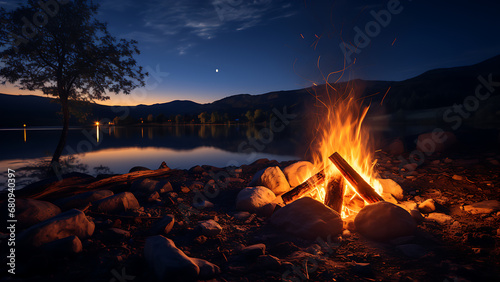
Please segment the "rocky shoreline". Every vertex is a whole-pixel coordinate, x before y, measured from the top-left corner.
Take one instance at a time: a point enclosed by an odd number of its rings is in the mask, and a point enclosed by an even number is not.
[[[131,169],[133,180],[122,179],[89,191],[67,189],[65,194],[49,193],[51,189],[63,187],[87,187],[115,176],[108,175],[96,177],[72,173],[59,182],[47,181],[38,182],[19,195],[16,201],[17,237],[16,275],[6,276],[1,281],[163,281],[300,281],[304,280],[369,281],[492,281],[500,278],[500,196],[499,152],[489,152],[477,154],[435,154],[420,165],[401,165],[401,160],[383,151],[376,151],[377,170],[384,182],[385,201],[371,205],[361,211],[356,218],[341,219],[335,212],[311,198],[300,199],[280,209],[274,204],[276,196],[300,182],[290,176],[300,175],[306,162],[277,162],[264,159],[240,167],[220,168],[209,166],[196,166],[188,170],[171,170],[164,166],[155,171],[139,167]],[[8,233],[1,233],[2,254],[7,253]],[[7,202],[2,198],[2,217],[7,208]],[[158,171],[161,175],[146,177],[141,175]]]

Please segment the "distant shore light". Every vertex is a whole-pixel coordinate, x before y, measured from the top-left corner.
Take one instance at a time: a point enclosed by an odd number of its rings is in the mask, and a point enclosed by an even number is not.
[[[99,122],[95,122],[95,125],[98,126],[99,126],[100,123]]]

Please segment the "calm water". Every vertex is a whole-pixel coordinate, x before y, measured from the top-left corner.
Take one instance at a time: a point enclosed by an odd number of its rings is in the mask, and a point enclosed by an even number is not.
[[[308,126],[300,123],[288,125],[283,131],[271,133],[269,129],[263,126],[229,125],[190,125],[151,127],[146,126],[128,127],[105,126],[88,128],[74,128],[69,131],[67,145],[62,157],[64,172],[77,171],[94,175],[105,173],[127,173],[133,166],[144,166],[155,170],[164,160],[170,168],[188,169],[196,165],[211,165],[219,167],[248,165],[261,157],[281,161],[301,159],[307,159],[307,154],[310,143],[306,134]],[[42,177],[42,169],[51,159],[60,135],[59,128],[29,128],[0,129],[0,191],[5,187],[7,167],[16,170],[17,181],[21,187]],[[372,123],[369,127],[377,149],[381,148],[396,137],[400,137],[407,144],[407,148],[412,148],[419,133],[432,131],[435,126],[390,126]],[[463,135],[468,136],[474,144],[478,144],[478,139],[493,140],[499,136],[497,130],[483,139],[480,134],[467,132]],[[463,136],[459,136],[460,140],[466,140]]]
[[[237,125],[180,125],[182,126],[142,127],[126,127],[104,126],[89,128],[74,128],[69,131],[68,140],[63,159],[67,171],[78,171],[95,175],[102,173],[127,173],[133,166],[144,166],[155,170],[164,160],[170,168],[187,169],[196,165],[211,165],[219,167],[238,166],[251,163],[260,158],[266,158],[281,161],[297,159],[304,153],[296,150],[302,147],[301,136],[296,129],[289,128],[269,135],[269,130],[264,127]],[[2,170],[1,182],[5,183],[5,171],[9,168],[18,170],[18,180],[22,182],[19,188],[39,177],[40,167],[50,161],[61,131],[55,128],[0,129],[0,166]],[[260,138],[259,132],[263,134]]]

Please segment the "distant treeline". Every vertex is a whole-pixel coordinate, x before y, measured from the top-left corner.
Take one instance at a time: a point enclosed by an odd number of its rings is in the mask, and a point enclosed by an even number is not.
[[[273,119],[274,113],[260,109],[255,110],[249,110],[244,114],[219,113],[218,111],[212,112],[202,112],[196,115],[186,114],[169,115],[161,113],[155,116],[151,113],[145,117],[135,118],[129,115],[124,118],[115,117],[112,122],[115,125],[119,125],[150,124],[154,123],[159,124],[210,124],[233,123],[262,123]]]

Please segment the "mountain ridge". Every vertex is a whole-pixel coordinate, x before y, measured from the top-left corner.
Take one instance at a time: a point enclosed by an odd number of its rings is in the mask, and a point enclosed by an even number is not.
[[[412,78],[402,81],[384,81],[355,79],[350,81],[337,83],[336,87],[340,93],[353,86],[359,97],[364,97],[363,102],[367,105],[372,105],[371,111],[382,113],[390,113],[420,110],[450,106],[456,103],[462,103],[467,96],[474,95],[476,87],[480,84],[478,76],[487,77],[492,74],[492,81],[500,81],[500,55],[499,55],[473,65],[429,70]],[[150,105],[120,106],[109,106],[93,103],[85,106],[93,120],[107,118],[111,120],[116,116],[120,116],[126,111],[134,119],[142,118],[146,119],[149,114],[155,117],[161,114],[169,117],[181,115],[196,119],[201,112],[227,114],[233,119],[242,118],[248,110],[260,109],[269,113],[276,109],[281,110],[286,106],[288,111],[297,114],[302,118],[306,116],[307,109],[315,103],[315,98],[312,94],[325,98],[325,84],[294,90],[280,90],[255,95],[247,94],[236,94],[203,104],[188,100],[178,100]],[[60,125],[60,107],[54,98],[32,95],[0,94],[0,127],[19,127],[23,124],[36,125]],[[79,123],[75,117],[70,121],[74,125]]]

